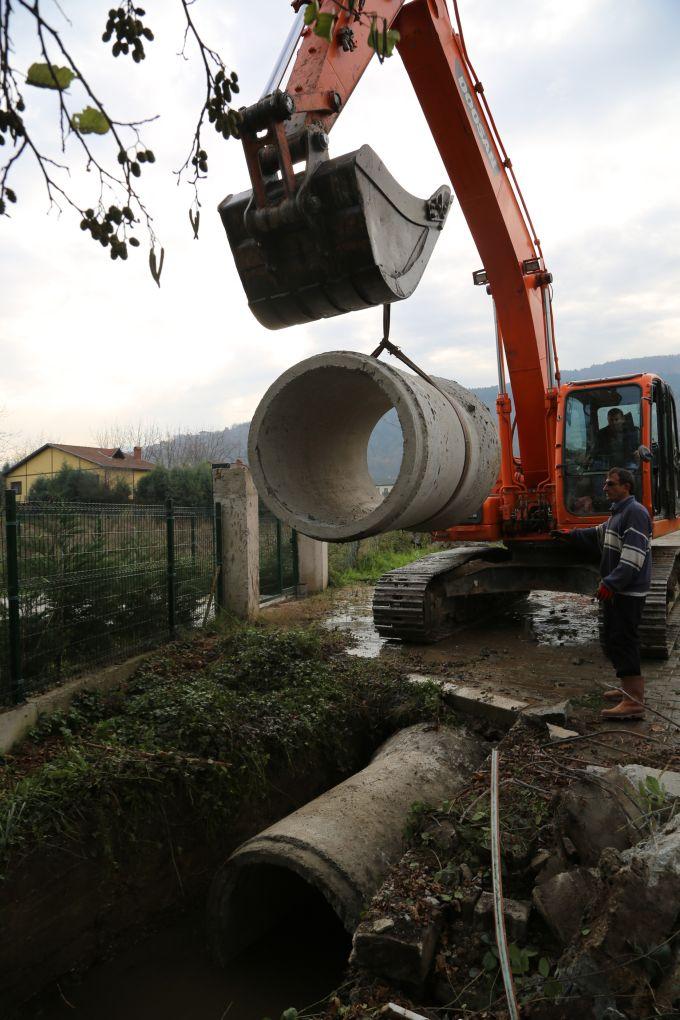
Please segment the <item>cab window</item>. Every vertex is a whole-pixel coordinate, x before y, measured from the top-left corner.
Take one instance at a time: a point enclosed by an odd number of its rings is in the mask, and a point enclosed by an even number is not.
[[[640,499],[641,493],[640,459],[638,451],[641,441],[641,388],[636,385],[623,385],[614,387],[597,387],[573,391],[566,400],[563,465],[566,509],[572,513],[581,516],[607,513],[610,502],[604,491],[604,484],[608,471],[615,467],[631,469],[636,479],[635,493]]]

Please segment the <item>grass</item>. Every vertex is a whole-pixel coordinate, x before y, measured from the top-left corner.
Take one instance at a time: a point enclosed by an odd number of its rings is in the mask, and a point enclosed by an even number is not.
[[[358,542],[341,545],[331,545],[329,549],[329,566],[330,584],[335,587],[376,582],[385,572],[405,565],[441,549],[441,546],[431,543],[420,545],[414,545],[414,534],[407,532],[392,532],[384,535],[376,536]]]
[[[284,768],[304,775],[312,770],[349,774],[356,766],[357,732],[373,747],[397,727],[439,715],[439,694],[434,687],[413,688],[393,667],[344,655],[334,637],[311,628],[284,631],[264,626],[232,626],[229,632],[195,636],[162,649],[138,671],[125,689],[108,695],[82,694],[70,712],[44,720],[16,755],[7,755],[0,776],[0,875],[9,875],[28,854],[49,848],[82,857],[101,856],[115,866],[134,848],[137,853],[158,845],[158,835],[179,820],[200,842],[223,839],[240,808],[267,797],[271,780]]]

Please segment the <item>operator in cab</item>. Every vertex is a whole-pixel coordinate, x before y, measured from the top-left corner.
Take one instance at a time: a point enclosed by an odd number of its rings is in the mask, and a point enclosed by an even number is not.
[[[602,711],[601,717],[606,720],[624,720],[644,717],[644,680],[641,674],[639,627],[651,578],[651,548],[652,522],[647,509],[637,501],[633,493],[635,481],[633,474],[625,468],[610,468],[603,489],[612,502],[609,519],[596,526],[563,532],[557,536],[579,546],[600,552],[601,581],[595,596],[601,602],[604,615],[604,641],[605,651],[616,672],[620,688],[606,691],[604,697],[609,700],[618,700],[618,704]]]
[[[621,407],[613,407],[608,410],[607,419],[608,424],[597,433],[593,454],[593,461],[603,461],[607,464],[620,464],[626,468],[636,467],[638,460],[636,456],[639,443],[639,433],[628,416],[628,421]]]

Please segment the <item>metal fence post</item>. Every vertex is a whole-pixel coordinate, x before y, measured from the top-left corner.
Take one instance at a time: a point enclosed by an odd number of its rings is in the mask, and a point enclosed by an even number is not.
[[[190,537],[191,559],[192,565],[195,564],[196,558],[196,512],[192,510],[190,518]]]
[[[293,528],[291,535],[292,556],[293,564],[293,582],[296,587],[298,586],[300,581],[299,574],[299,561],[298,538],[298,532]]]
[[[165,503],[166,513],[167,562],[167,588],[168,610],[168,625],[171,638],[175,637],[175,567],[174,502],[172,498],[167,498]]]
[[[283,560],[282,535],[282,527],[281,522],[277,517],[276,522],[276,534],[277,556],[277,577],[278,591],[281,595],[283,591],[284,585]]]
[[[215,569],[218,571],[217,576],[216,601],[215,602],[217,611],[221,611],[224,607],[224,596],[222,580],[223,560],[222,527],[222,503],[217,501],[214,505],[215,545]]]
[[[23,700],[23,683],[21,675],[20,612],[19,570],[18,557],[16,494],[12,490],[5,492],[5,523],[7,566],[9,659],[10,694],[14,704]]]

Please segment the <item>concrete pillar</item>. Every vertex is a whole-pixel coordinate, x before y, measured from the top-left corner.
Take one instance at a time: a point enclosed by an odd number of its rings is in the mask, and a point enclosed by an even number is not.
[[[259,612],[259,535],[258,496],[248,467],[242,464],[213,464],[213,500],[222,505],[222,547],[221,602],[223,608],[241,619],[254,620]]]
[[[309,594],[325,590],[328,586],[328,543],[319,541],[298,533],[297,541],[298,553],[299,583],[305,586]]]

